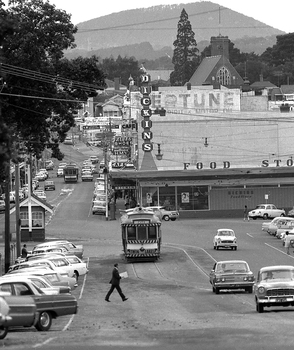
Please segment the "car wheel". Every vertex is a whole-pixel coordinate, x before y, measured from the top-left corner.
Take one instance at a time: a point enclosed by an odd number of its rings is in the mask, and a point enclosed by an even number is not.
[[[263,219],[266,220],[268,219],[268,214],[265,213],[263,216]]]
[[[164,215],[166,216],[163,216],[163,220],[165,221],[169,221],[170,219],[168,215]]]
[[[218,294],[219,294],[219,288],[217,287],[215,287],[215,293]]]
[[[235,247],[235,250],[237,250],[237,247]]]
[[[256,311],[259,313],[263,313],[264,309],[263,305],[257,302],[256,305]]]
[[[0,326],[0,339],[4,339],[6,336],[8,332],[8,327],[2,326]]]
[[[247,292],[251,294],[252,292],[253,294],[253,287],[251,286],[246,288]]]
[[[256,220],[258,218],[254,217],[253,216],[253,220]]]
[[[215,251],[216,247],[215,244],[213,248]]]
[[[50,312],[44,311],[42,312],[41,312],[37,323],[35,326],[35,328],[39,331],[48,331],[51,327],[52,321],[52,317]]]
[[[283,213],[279,216],[284,217],[285,217],[285,213],[284,215]]]

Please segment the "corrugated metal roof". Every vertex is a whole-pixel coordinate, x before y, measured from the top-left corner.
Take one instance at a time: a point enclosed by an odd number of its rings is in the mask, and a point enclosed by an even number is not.
[[[192,86],[198,86],[203,84],[207,79],[209,75],[221,58],[223,56],[210,56],[212,57],[207,57],[203,59],[199,66],[192,76],[189,81],[190,82]]]

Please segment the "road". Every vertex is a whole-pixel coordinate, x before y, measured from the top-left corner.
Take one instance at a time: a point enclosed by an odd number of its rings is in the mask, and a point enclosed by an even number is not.
[[[255,276],[260,267],[274,264],[293,264],[293,256],[287,256],[279,240],[261,231],[262,220],[246,222],[241,219],[206,220],[183,219],[173,222],[162,222],[163,238],[162,257],[157,263],[125,263],[122,254],[119,219],[106,222],[105,217],[90,214],[93,183],[64,184],[61,178],[54,178],[55,172],[50,175],[56,181],[56,191],[47,192],[48,202],[56,208],[46,227],[46,235],[47,239],[62,238],[84,245],[86,258],[89,264],[89,274],[79,281],[79,287],[74,291],[79,303],[78,315],[53,320],[51,331],[41,333],[32,328],[10,331],[5,339],[0,341],[0,346],[15,349],[30,349],[34,348],[51,349],[148,349],[253,349],[293,349],[292,337],[294,308],[266,309],[262,315],[256,312],[253,294],[249,294],[239,291],[214,294],[209,283],[208,275],[215,261],[235,259],[247,260]],[[232,228],[236,232],[239,246],[237,251],[213,249],[212,240],[217,228]],[[109,285],[112,269],[115,262],[119,263],[120,272],[127,271],[129,277],[121,282],[123,291],[129,299],[123,303],[115,291],[108,304],[104,301]],[[83,160],[77,151],[72,150],[71,156],[78,161]],[[29,249],[35,242],[28,242]]]

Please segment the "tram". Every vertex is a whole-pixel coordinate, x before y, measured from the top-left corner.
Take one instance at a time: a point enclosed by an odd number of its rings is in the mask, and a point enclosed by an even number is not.
[[[136,208],[130,209],[124,212],[121,218],[122,242],[124,254],[127,261],[142,260],[148,260],[155,261],[160,257],[161,239],[161,218],[155,213],[147,208],[137,207]]]
[[[78,181],[79,169],[76,165],[72,164],[67,164],[63,169],[63,174],[65,183],[70,182],[76,182]]]

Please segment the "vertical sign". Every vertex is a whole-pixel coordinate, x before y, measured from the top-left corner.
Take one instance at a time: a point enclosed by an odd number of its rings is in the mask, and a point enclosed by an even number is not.
[[[151,131],[152,123],[150,119],[152,115],[152,110],[150,109],[151,101],[150,95],[151,91],[150,80],[151,80],[150,75],[149,75],[145,73],[140,76],[140,80],[141,84],[140,89],[142,95],[141,102],[142,107],[141,114],[142,118],[141,125],[143,129],[142,138],[145,141],[142,145],[142,150],[145,152],[151,152],[153,149],[153,145],[151,141],[153,137],[153,135]]]

